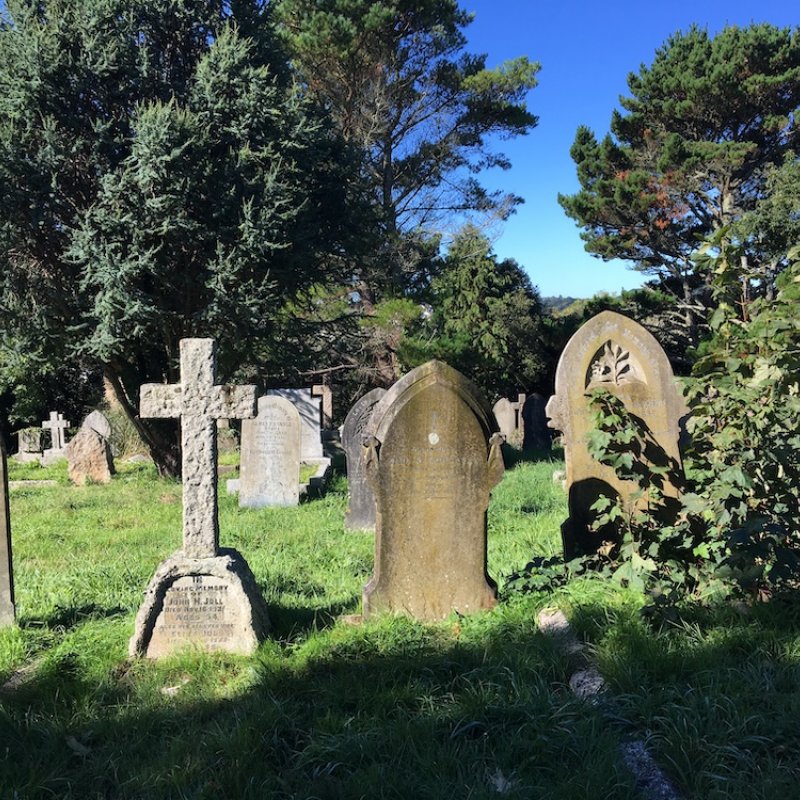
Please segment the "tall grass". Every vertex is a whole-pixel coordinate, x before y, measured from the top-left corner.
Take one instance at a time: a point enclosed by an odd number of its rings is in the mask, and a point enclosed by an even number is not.
[[[0,799],[9,798],[448,798],[637,798],[637,789],[622,763],[618,744],[629,737],[644,737],[686,798],[792,797],[800,765],[798,722],[800,637],[793,605],[752,610],[708,609],[681,627],[653,631],[638,614],[639,598],[609,583],[583,578],[555,594],[512,595],[503,578],[537,555],[557,554],[566,495],[550,476],[560,462],[516,465],[495,491],[489,511],[489,572],[499,583],[502,599],[495,611],[426,625],[395,616],[352,626],[342,616],[358,613],[363,586],[372,572],[373,535],[342,529],[347,481],[336,478],[326,495],[291,509],[239,509],[236,498],[220,491],[221,543],[244,553],[270,606],[273,633],[252,658],[187,652],[158,663],[127,659],[126,650],[143,589],[160,561],[181,545],[180,485],[158,478],[150,465],[123,465],[111,485],[12,490],[11,501],[19,625],[0,632],[0,679],[14,684],[0,692]],[[611,690],[599,704],[577,700],[567,690],[571,663],[535,626],[537,610],[556,603],[565,608],[579,633],[588,640]],[[22,477],[24,468],[12,465],[12,478]]]

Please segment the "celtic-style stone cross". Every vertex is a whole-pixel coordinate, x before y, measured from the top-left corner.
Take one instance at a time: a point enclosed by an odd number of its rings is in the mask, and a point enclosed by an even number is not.
[[[43,421],[42,426],[43,429],[48,429],[51,431],[52,449],[57,450],[62,450],[65,446],[65,436],[64,431],[71,424],[63,418],[63,414],[52,411],[49,416],[49,420]]]
[[[256,386],[215,385],[216,359],[216,346],[213,339],[183,339],[180,343],[181,384],[146,384],[140,388],[140,416],[154,418],[181,418],[182,433],[183,515],[183,553],[191,559],[217,556],[219,541],[217,487],[217,453],[216,420],[252,418],[256,413]]]

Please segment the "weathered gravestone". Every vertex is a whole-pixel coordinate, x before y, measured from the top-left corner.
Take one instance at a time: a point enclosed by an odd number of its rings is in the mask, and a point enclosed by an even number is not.
[[[268,395],[258,398],[258,416],[254,419],[247,419],[242,422],[239,497],[239,507],[291,506],[298,504],[300,463],[300,416],[293,404],[281,397]]]
[[[109,442],[94,429],[84,425],[66,446],[64,452],[68,462],[68,474],[71,481],[76,485],[83,486],[89,481],[100,484],[106,484],[110,482],[115,470]]]
[[[30,427],[21,430],[17,432],[18,444],[18,452],[12,456],[15,460],[21,463],[40,462],[42,457],[42,428]]]
[[[552,439],[547,420],[546,408],[547,402],[543,396],[534,392],[525,399],[521,414],[523,425],[523,450],[549,451],[552,446]]]
[[[466,377],[442,362],[431,361],[411,371],[393,386],[375,406],[365,432],[365,467],[377,502],[375,564],[373,577],[364,589],[363,612],[365,617],[381,612],[399,612],[423,620],[440,620],[455,610],[466,613],[495,606],[496,586],[486,572],[486,514],[491,490],[503,476],[502,438],[489,407]]]
[[[322,397],[313,397],[311,389],[268,389],[267,395],[282,397],[292,403],[300,414],[301,422],[301,460],[305,462],[313,462],[318,459],[324,458],[321,433],[322,421]]]
[[[270,625],[265,606],[253,576],[244,558],[236,550],[219,549],[218,538],[216,419],[221,418],[251,418],[256,411],[256,387],[215,385],[215,342],[210,339],[186,339],[181,341],[181,383],[176,385],[145,384],[140,391],[140,413],[142,417],[181,418],[183,489],[183,547],[161,564],[148,586],[129,648],[131,655],[144,654],[155,659],[192,644],[207,650],[223,650],[245,654],[252,653]]]
[[[367,481],[365,472],[363,439],[365,430],[374,407],[385,394],[386,390],[378,388],[372,390],[359,399],[349,411],[342,428],[342,445],[345,452],[348,487],[348,505],[345,516],[344,525],[346,529],[355,530],[363,529],[367,530],[375,528],[375,496]]]
[[[42,422],[42,428],[51,432],[51,447],[43,451],[42,458],[42,464],[46,466],[53,463],[58,460],[65,457],[64,450],[66,442],[65,431],[71,424],[63,418],[63,414],[54,411],[50,412],[49,419]]]
[[[15,617],[12,554],[7,469],[6,454],[2,442],[0,442],[0,627],[14,623]]]
[[[81,425],[82,429],[88,428],[94,431],[100,436],[108,442],[111,438],[112,430],[111,425],[107,417],[101,412],[95,409],[88,414],[84,419]]]
[[[498,425],[500,431],[507,439],[513,436],[518,429],[518,405],[505,398],[500,398],[494,405],[492,410]]]
[[[597,551],[603,542],[616,540],[619,534],[606,526],[597,532],[589,529],[597,514],[590,509],[601,495],[614,499],[619,497],[629,504],[633,502],[632,494],[638,488],[634,482],[619,480],[613,469],[596,461],[587,450],[587,438],[594,425],[588,399],[592,392],[604,389],[618,397],[646,433],[648,443],[643,455],[645,463],[670,469],[662,490],[666,497],[678,497],[682,466],[678,443],[680,422],[686,411],[666,355],[654,337],[639,324],[615,312],[604,311],[585,323],[567,343],[557,366],[554,396],[550,398],[546,411],[552,427],[562,432],[565,448],[566,476],[569,499],[569,517],[561,527],[565,558]],[[647,498],[643,496],[636,504],[646,509]]]

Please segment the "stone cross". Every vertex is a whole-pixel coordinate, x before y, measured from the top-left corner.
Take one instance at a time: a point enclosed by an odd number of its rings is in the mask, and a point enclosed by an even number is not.
[[[215,385],[216,359],[216,346],[213,339],[183,339],[180,343],[181,384],[146,384],[140,388],[140,416],[155,418],[180,418],[182,434],[183,515],[183,552],[187,557],[201,558],[217,556],[219,541],[217,486],[217,459],[216,420],[220,418],[233,419],[253,418],[256,413],[256,386]]]
[[[63,418],[63,414],[52,411],[49,416],[49,420],[43,421],[42,428],[51,430],[52,449],[57,450],[62,450],[65,446],[65,436],[64,431],[71,424]]]

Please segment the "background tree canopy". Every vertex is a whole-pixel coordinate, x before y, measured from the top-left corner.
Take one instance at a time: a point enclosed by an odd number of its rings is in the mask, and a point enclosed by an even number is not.
[[[9,2],[0,33],[0,267],[2,387],[33,391],[39,377],[65,361],[101,368],[133,418],[140,383],[176,378],[178,341],[185,336],[214,336],[219,341],[223,376],[259,347],[266,348],[289,307],[300,307],[317,284],[342,280],[343,258],[355,238],[358,197],[351,197],[347,151],[321,114],[293,88],[267,13],[259,2],[215,3],[178,0],[165,6],[119,0],[35,2]],[[136,421],[162,469],[177,471],[176,436],[152,422]]]
[[[610,133],[600,140],[586,127],[579,128],[571,151],[582,187],[578,193],[558,198],[567,213],[580,225],[587,249],[605,258],[629,259],[636,269],[660,277],[663,287],[673,291],[686,311],[686,324],[691,328],[705,316],[703,307],[710,293],[696,291],[709,283],[693,258],[701,242],[757,208],[765,200],[770,173],[793,162],[800,132],[796,112],[800,103],[800,34],[797,29],[779,29],[769,25],[753,25],[747,28],[727,28],[713,38],[697,27],[674,35],[657,52],[653,63],[628,76],[630,96],[621,98],[622,112],[613,112]],[[763,236],[751,236],[742,254],[763,291],[772,291],[775,276],[786,264],[779,231],[762,227]],[[697,343],[697,331],[689,337]]]

